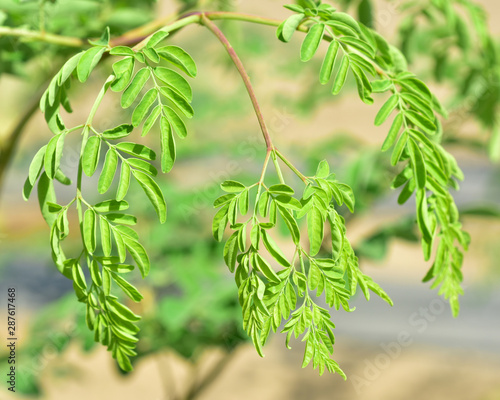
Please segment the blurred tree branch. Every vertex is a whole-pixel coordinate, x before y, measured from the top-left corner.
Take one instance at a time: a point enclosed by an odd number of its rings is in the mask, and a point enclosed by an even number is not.
[[[75,47],[80,47],[85,46],[86,42],[79,38],[67,36],[63,36],[39,31],[34,31],[26,29],[15,28],[7,27],[0,27],[0,37],[5,36],[17,37],[54,44],[62,46]]]
[[[45,84],[41,90],[40,88],[34,96],[32,96],[29,105],[21,116],[11,132],[7,134],[5,140],[0,142],[0,195],[3,187],[6,171],[11,159],[13,158],[17,146],[25,127],[38,108],[39,106],[40,99],[45,89]]]

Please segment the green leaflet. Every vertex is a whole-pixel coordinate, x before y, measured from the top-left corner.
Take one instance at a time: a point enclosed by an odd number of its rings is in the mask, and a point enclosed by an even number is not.
[[[90,41],[89,39],[89,43],[95,46],[107,46],[109,45],[110,37],[110,31],[109,27],[106,27],[100,38],[96,40],[91,39]]]
[[[158,31],[151,36],[147,43],[146,47],[149,48],[153,48],[159,43],[165,39],[169,34],[168,32],[160,31]]]
[[[227,194],[225,195],[224,195],[215,200],[213,205],[215,209],[230,202],[234,199],[236,195],[234,194]]]
[[[117,47],[113,47],[110,51],[110,55],[125,56],[134,56],[135,52],[129,47],[125,46],[115,46]]]
[[[433,153],[435,152],[436,144],[431,141],[423,132],[413,129],[408,129],[408,130],[410,134],[416,141],[420,141],[429,151]]]
[[[181,75],[175,71],[164,67],[155,67],[154,72],[155,76],[161,81],[175,90],[181,95],[189,102],[191,102],[193,97],[192,90],[190,85],[186,79]]]
[[[115,175],[118,161],[118,157],[116,151],[111,147],[106,154],[105,160],[98,183],[98,189],[99,193],[104,194],[110,187]]]
[[[269,187],[268,192],[274,194],[281,194],[290,195],[290,196],[294,194],[294,190],[289,186],[284,184],[276,184]]]
[[[47,145],[44,160],[44,165],[45,171],[47,175],[50,179],[54,179],[57,169],[58,171],[59,166],[62,156],[64,145],[64,141],[66,134],[64,131],[51,139]]]
[[[87,303],[86,310],[86,323],[88,328],[92,331],[95,329],[95,325],[96,315],[94,309],[89,305],[91,304]]]
[[[90,74],[95,67],[97,65],[106,49],[105,47],[92,47],[84,52],[81,56],[79,60],[76,68],[77,72],[77,76],[80,82],[84,82],[89,78]]]
[[[159,104],[155,106],[155,107],[147,118],[143,126],[142,132],[142,136],[146,136],[149,132],[153,126],[160,115],[162,109],[160,104]]]
[[[244,251],[246,247],[246,237],[247,239],[246,230],[246,224],[242,224],[244,225],[240,228],[238,235],[238,243],[239,249],[240,251]],[[228,219],[227,215],[226,215],[220,220],[219,225],[219,235],[223,235]]]
[[[91,278],[94,284],[98,286],[102,286],[102,276],[100,272],[98,263],[94,260],[93,260],[90,265],[89,267]]]
[[[415,181],[412,177],[412,179],[408,180],[406,184],[403,188],[399,196],[398,197],[398,204],[402,205],[403,204],[409,199],[415,190],[416,186]]]
[[[33,186],[40,175],[44,164],[44,159],[46,151],[47,145],[45,145],[41,148],[40,148],[33,158],[31,162],[29,167],[28,180]]]
[[[330,168],[328,163],[326,160],[322,160],[318,165],[315,175],[316,177],[321,178],[325,178],[329,176],[330,174]]]
[[[151,88],[143,97],[139,103],[134,110],[132,117],[132,125],[135,127],[139,126],[143,120],[153,104],[157,98],[158,92],[156,88]]]
[[[373,93],[383,93],[387,91],[391,88],[393,87],[393,85],[392,81],[388,79],[383,79],[385,80],[378,80],[371,82],[372,86]]]
[[[152,176],[157,176],[158,172],[156,168],[150,163],[144,160],[135,158],[129,158],[128,160],[127,158],[127,163],[133,168],[140,170]]]
[[[78,287],[84,291],[87,289],[86,281],[81,266],[76,262],[72,264],[72,277],[74,282]]]
[[[413,138],[410,138],[408,148],[414,171],[416,183],[418,189],[424,189],[425,187],[427,174],[426,171],[426,166],[424,160],[423,155],[418,145]]]
[[[181,48],[177,46],[167,46],[156,49],[160,57],[168,61],[177,67],[188,75],[192,77],[196,77],[197,73],[197,68],[195,62],[187,52]]]
[[[126,247],[129,252],[136,263],[140,271],[143,278],[145,278],[149,274],[150,268],[150,263],[149,258],[144,248],[140,243],[125,235],[123,235],[123,239]]]
[[[334,81],[332,88],[332,93],[333,95],[337,95],[341,90],[345,83],[350,64],[349,59],[348,57],[344,55],[341,62],[340,66]]]
[[[301,61],[305,62],[310,60],[316,52],[322,39],[325,28],[325,24],[319,23],[312,26],[309,30],[302,44],[301,49]]]
[[[142,172],[133,169],[132,173],[141,186],[147,196],[154,207],[159,217],[160,223],[164,223],[166,220],[167,212],[167,208],[165,200],[163,194],[161,190],[155,181],[148,175]]]
[[[129,298],[136,302],[142,301],[143,297],[140,293],[134,286],[124,279],[119,275],[116,273],[112,272],[111,271],[110,276]]]
[[[83,152],[82,161],[82,165],[83,171],[87,176],[91,177],[95,173],[99,160],[100,151],[101,143],[101,139],[96,136],[91,136],[87,141]]]
[[[135,269],[135,265],[119,264],[110,264],[106,266],[113,272],[122,273],[127,273],[132,271]]]
[[[413,77],[409,77],[411,78],[399,79],[397,81],[402,87],[415,93],[417,96],[421,96],[429,102],[432,102],[432,95],[430,91],[426,85],[421,81]]]
[[[111,282],[111,273],[107,268],[103,268],[102,271],[102,278],[103,284],[102,282],[103,293],[107,296],[111,295],[110,294]]]
[[[37,191],[39,204],[42,215],[49,226],[52,226],[55,220],[56,220],[56,216],[49,211],[48,203],[57,203],[53,182],[47,175],[44,171],[39,178]]]
[[[259,250],[261,237],[261,230],[259,225],[253,225],[250,234],[251,243],[252,247],[256,250]]]
[[[249,209],[249,190],[247,189],[240,194],[238,204],[241,216],[242,215],[243,216],[247,214]]]
[[[258,269],[261,273],[262,272],[265,277],[271,281],[277,282],[281,282],[279,278],[271,267],[266,260],[265,260],[257,253],[255,253],[255,263],[254,267]]]
[[[166,118],[162,116],[160,122],[161,144],[161,164],[162,172],[167,173],[171,170],[175,162],[176,156],[176,148],[171,126],[169,122]]]
[[[227,216],[230,204],[226,204],[218,211],[214,217],[212,224],[212,232],[215,239],[220,242],[222,239],[224,231],[228,221],[228,216]]]
[[[95,251],[96,247],[96,216],[95,212],[91,209],[87,209],[84,215],[82,233],[83,231],[83,239],[87,252],[91,254]]]
[[[382,125],[397,106],[399,102],[399,96],[395,94],[393,94],[384,104],[379,111],[375,119],[375,125],[378,126]]]
[[[220,185],[222,190],[229,193],[238,193],[243,191],[247,188],[242,183],[235,181],[230,180],[226,180]]]
[[[135,52],[134,55],[135,60],[137,60],[139,62],[144,64],[146,61],[144,54],[141,52]]]
[[[104,212],[119,211],[126,210],[130,207],[129,206],[128,202],[124,201],[111,200],[108,200],[101,202],[94,205],[94,210],[101,213]]]
[[[287,226],[292,236],[293,240],[296,245],[299,243],[300,239],[300,231],[296,221],[292,214],[287,209],[280,206],[278,206],[278,210],[283,219]]]
[[[351,69],[354,75],[356,82],[359,96],[362,101],[367,104],[371,105],[375,101],[370,97],[371,91],[371,85],[364,71],[357,65],[351,62]]]
[[[373,26],[373,9],[372,4],[370,0],[361,0],[361,1],[358,6],[358,14],[360,22],[367,26],[368,27],[372,28]]]
[[[80,59],[84,53],[84,51],[83,51],[79,53],[78,53],[70,58],[63,66],[60,71],[58,85],[61,86],[64,84],[74,71],[76,68]]]
[[[163,106],[163,111],[166,117],[172,126],[172,127],[178,136],[182,139],[186,137],[187,135],[187,130],[185,125],[183,121],[177,114],[173,109],[167,106]]]
[[[284,5],[283,7],[294,12],[298,13],[302,13],[304,12],[304,8],[302,6],[293,4],[287,4],[289,5]]]
[[[236,232],[231,235],[231,236],[227,241],[225,245],[223,254],[225,262],[231,272],[234,273],[235,268],[236,264],[236,259],[238,251],[238,244],[237,239],[238,233]]]
[[[333,40],[330,44],[323,62],[320,72],[320,83],[323,85],[327,83],[331,78],[333,71],[340,44],[337,40]]]
[[[147,146],[131,142],[121,142],[116,145],[116,149],[120,150],[120,151],[133,156],[147,160],[156,160],[156,153],[151,149]]]
[[[112,243],[111,238],[111,230],[109,222],[104,218],[100,216],[99,221],[100,225],[101,241],[102,249],[105,256],[110,256],[111,254]]]
[[[313,206],[307,215],[307,219],[308,233],[310,245],[310,255],[314,256],[320,251],[321,245],[323,241],[324,231],[324,222],[323,217],[321,211],[317,207]]]
[[[127,194],[130,183],[131,168],[130,167],[127,162],[123,162],[121,166],[121,172],[116,196],[116,200],[119,201],[123,200],[123,199],[126,195]]]
[[[358,22],[352,17],[348,14],[341,12],[334,12],[330,17],[330,21],[335,21],[339,23],[341,23],[347,26],[355,32],[360,35],[361,31]]]
[[[132,364],[130,362],[129,358],[122,348],[118,347],[116,350],[116,359],[119,365],[122,370],[127,372],[133,370]]]
[[[404,131],[399,138],[396,144],[392,154],[391,157],[391,165],[395,166],[399,161],[401,157],[404,150],[405,150],[408,139],[408,135],[407,131]]]
[[[290,196],[286,195],[278,195],[274,200],[282,207],[292,210],[298,211],[302,208],[302,204],[296,199]]]
[[[123,91],[127,86],[129,84],[133,74],[134,68],[134,57],[127,57],[123,59],[114,63],[112,67],[115,76],[115,80],[111,83],[110,87],[112,91],[119,92]],[[133,53],[131,49],[129,50]]]
[[[341,254],[343,248],[344,242],[344,236],[341,227],[330,219],[331,232],[332,250],[332,258],[335,262],[338,260]]]
[[[276,261],[280,264],[285,267],[289,267],[290,263],[274,241],[266,231],[262,229],[262,240],[267,250]]]
[[[49,202],[47,203],[49,212],[56,213],[54,212],[58,212],[64,208],[60,205],[55,203]]]
[[[426,102],[423,98],[407,92],[402,92],[401,95],[402,98],[417,111],[425,115],[429,119],[434,119],[434,112],[430,104]]]
[[[62,184],[68,186],[69,184],[70,186],[72,182],[70,178],[69,178],[64,174],[60,168],[58,170],[57,168],[54,178],[55,179]]]
[[[140,70],[137,73],[130,84],[125,90],[122,95],[121,100],[121,104],[122,108],[126,108],[130,107],[137,97],[150,77],[150,70],[145,67]]]
[[[134,312],[124,305],[113,299],[108,299],[107,303],[107,307],[109,311],[119,316],[123,319],[128,321],[135,322],[142,320],[140,316],[135,314]]]
[[[425,189],[419,189],[416,194],[417,212],[417,220],[418,224],[423,236],[423,239],[429,242],[432,241],[433,234],[430,227],[431,227],[428,210],[427,195],[426,197]]]
[[[165,87],[160,87],[160,93],[164,96],[176,106],[186,117],[191,118],[194,114],[194,110],[184,96],[180,95],[176,90],[174,90],[167,86],[163,86]]]
[[[343,200],[346,205],[351,212],[352,213],[354,212],[355,198],[352,190],[348,185],[341,183],[337,183],[336,185],[339,190],[341,191]]]
[[[265,192],[261,194],[258,205],[259,213],[263,218],[267,217],[269,206],[269,202],[270,196],[269,194],[266,190]]]
[[[142,52],[148,59],[154,63],[159,63],[160,61],[160,57],[156,50],[152,48],[144,48],[142,51]]]
[[[128,136],[132,132],[134,127],[132,125],[128,124],[122,124],[114,128],[106,130],[102,133],[102,137],[108,140],[115,140],[123,138]]]
[[[304,368],[309,364],[314,355],[314,353],[315,349],[313,340],[307,340],[303,359],[302,366],[300,367]]]
[[[426,133],[431,135],[435,133],[437,128],[435,124],[430,120],[426,117],[413,111],[405,111],[404,113],[405,117],[409,119],[414,125],[421,129]]]
[[[300,24],[304,17],[304,14],[300,13],[299,14],[295,14],[291,16],[286,20],[284,22],[281,31],[281,35],[277,37],[281,38],[284,42],[289,42],[297,28]]]
[[[365,58],[362,57],[356,53],[351,52],[349,55],[350,61],[361,69],[370,74],[373,76],[377,76],[377,73],[374,66]],[[370,85],[371,87],[371,83],[370,81]]]
[[[113,235],[115,242],[118,254],[118,259],[120,263],[121,263],[125,262],[126,258],[126,247],[121,232],[118,228],[120,227],[118,226],[111,226]]]
[[[406,166],[394,179],[391,185],[391,189],[395,189],[401,186],[407,182],[413,175],[413,172],[411,168],[412,167]]]
[[[384,152],[386,151],[393,146],[396,141],[398,135],[403,125],[403,117],[402,113],[399,113],[395,118],[392,124],[388,134],[382,146],[381,151]]]
[[[361,40],[354,37],[348,36],[344,36],[340,39],[342,43],[354,48],[355,49],[359,51],[363,54],[370,58],[374,58],[375,56],[375,49],[371,46],[365,42]]]

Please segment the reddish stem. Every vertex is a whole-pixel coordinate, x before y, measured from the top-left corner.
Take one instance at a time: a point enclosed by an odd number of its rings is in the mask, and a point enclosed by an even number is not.
[[[267,148],[268,152],[274,148],[265,122],[259,105],[248,75],[240,59],[226,37],[218,27],[204,14],[201,14],[201,21],[219,40],[223,44],[236,67],[244,83],[250,98],[260,125],[261,129]]]

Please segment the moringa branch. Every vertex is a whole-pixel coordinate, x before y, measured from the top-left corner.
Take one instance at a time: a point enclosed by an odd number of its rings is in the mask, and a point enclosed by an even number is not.
[[[223,44],[236,67],[244,83],[250,98],[260,125],[261,129],[267,148],[268,152],[274,149],[274,147],[271,140],[268,129],[265,122],[259,105],[248,75],[240,59],[226,37],[218,27],[209,19],[203,13],[201,16],[201,23],[207,27],[219,40]]]
[[[7,27],[0,27],[0,37],[5,36],[16,37],[49,43],[63,46],[74,47],[78,48],[83,47],[86,43],[85,41],[79,38],[67,36],[63,36],[44,32],[34,31],[26,29],[13,28]]]

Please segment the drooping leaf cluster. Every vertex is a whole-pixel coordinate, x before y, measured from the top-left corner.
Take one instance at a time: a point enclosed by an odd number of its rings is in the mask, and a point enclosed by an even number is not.
[[[392,188],[403,187],[398,202],[403,205],[415,193],[417,223],[422,236],[422,244],[426,261],[431,258],[434,246],[439,242],[433,265],[424,280],[435,279],[432,288],[441,285],[440,292],[449,300],[454,315],[459,314],[458,296],[463,292],[460,285],[463,278],[461,271],[463,255],[461,248],[467,249],[470,239],[467,233],[462,231],[457,209],[449,188],[459,189],[456,180],[464,178],[454,158],[439,143],[441,136],[441,124],[436,114],[446,116],[446,112],[425,84],[414,75],[406,70],[407,63],[402,53],[385,41],[378,33],[355,20],[347,14],[337,11],[330,5],[312,1],[309,7],[291,5],[286,7],[296,13],[281,24],[276,33],[280,40],[287,42],[299,26],[306,26],[308,30],[301,47],[301,61],[309,61],[318,50],[323,39],[330,41],[320,72],[320,83],[325,84],[329,82],[336,71],[332,87],[332,94],[338,94],[342,88],[350,70],[355,80],[361,100],[369,105],[373,103],[372,93],[389,93],[388,97],[375,118],[375,125],[381,125],[395,113],[389,132],[382,146],[382,152],[392,148],[391,164],[404,163],[404,167],[394,180]]]
[[[345,220],[335,209],[345,204],[352,213],[354,209],[354,196],[350,187],[337,181],[326,161],[321,161],[314,177],[308,178],[302,197],[298,200],[292,187],[282,183],[266,187],[263,178],[257,183],[248,187],[237,181],[225,181],[220,187],[227,193],[215,201],[214,206],[220,208],[213,220],[213,233],[218,242],[222,240],[225,229],[228,225],[233,232],[225,242],[224,259],[230,271],[234,273],[243,314],[243,326],[251,338],[259,354],[263,356],[262,348],[271,331],[277,332],[284,322],[281,332],[286,333],[287,348],[292,335],[306,342],[303,368],[312,361],[321,374],[326,370],[346,376],[332,358],[335,326],[328,310],[318,305],[310,293],[316,291],[316,298],[324,294],[326,302],[330,307],[341,308],[350,311],[349,300],[356,292],[358,284],[368,301],[371,290],[392,305],[388,296],[376,283],[359,269],[358,261],[346,236]],[[272,236],[277,223],[286,225],[295,248],[292,258],[286,256]],[[300,220],[304,220],[307,226],[308,248],[304,248],[301,238]],[[254,204],[249,201],[251,190],[257,190]],[[325,232],[325,224],[329,229],[329,233]],[[276,265],[281,269],[276,272]]]
[[[54,135],[47,145],[41,148],[34,158],[24,188],[24,197],[28,199],[34,186],[38,181],[38,196],[42,214],[51,228],[51,243],[53,260],[62,274],[71,279],[79,301],[86,304],[88,328],[95,332],[95,340],[109,347],[123,370],[131,370],[129,357],[134,356],[138,330],[136,323],[140,318],[114,296],[110,290],[114,284],[132,300],[137,302],[142,299],[140,291],[122,276],[137,267],[143,279],[149,274],[150,260],[133,226],[138,222],[134,215],[124,213],[130,207],[125,198],[130,187],[131,177],[135,179],[154,208],[161,223],[165,222],[167,214],[166,204],[162,191],[154,179],[158,172],[153,164],[157,153],[143,144],[121,140],[129,137],[134,129],[142,124],[142,136],[146,135],[158,120],[160,125],[161,170],[168,173],[174,163],[176,154],[174,132],[182,139],[188,134],[180,114],[190,117],[194,114],[191,106],[192,92],[189,83],[176,69],[191,77],[196,76],[196,66],[190,55],[178,46],[159,46],[168,34],[161,31],[152,36],[139,52],[124,46],[110,48],[108,28],[93,47],[70,58],[52,80],[41,100],[41,107],[48,125]],[[85,83],[105,52],[122,58],[113,64],[113,74],[107,80],[86,123],[77,127],[67,128],[61,116],[61,107],[71,113],[67,92],[71,76]],[[58,204],[54,188],[54,179],[69,186],[71,182],[60,168],[66,135],[77,131],[82,131],[81,155],[77,181],[76,196],[66,205]],[[134,105],[130,125],[125,123],[99,133],[93,126],[92,120],[103,97],[109,88],[116,92],[121,92],[121,106],[126,109]],[[104,160],[96,188],[101,195],[108,193],[119,170],[118,186],[112,196],[93,205],[84,199],[81,189],[83,174],[91,178],[97,171],[102,152]],[[67,258],[61,244],[70,232],[68,213],[74,203],[77,209],[83,246],[81,254]],[[160,65],[160,60],[166,61],[173,69]],[[148,81],[152,87],[141,96]],[[83,269],[88,269],[91,280],[86,279]]]

